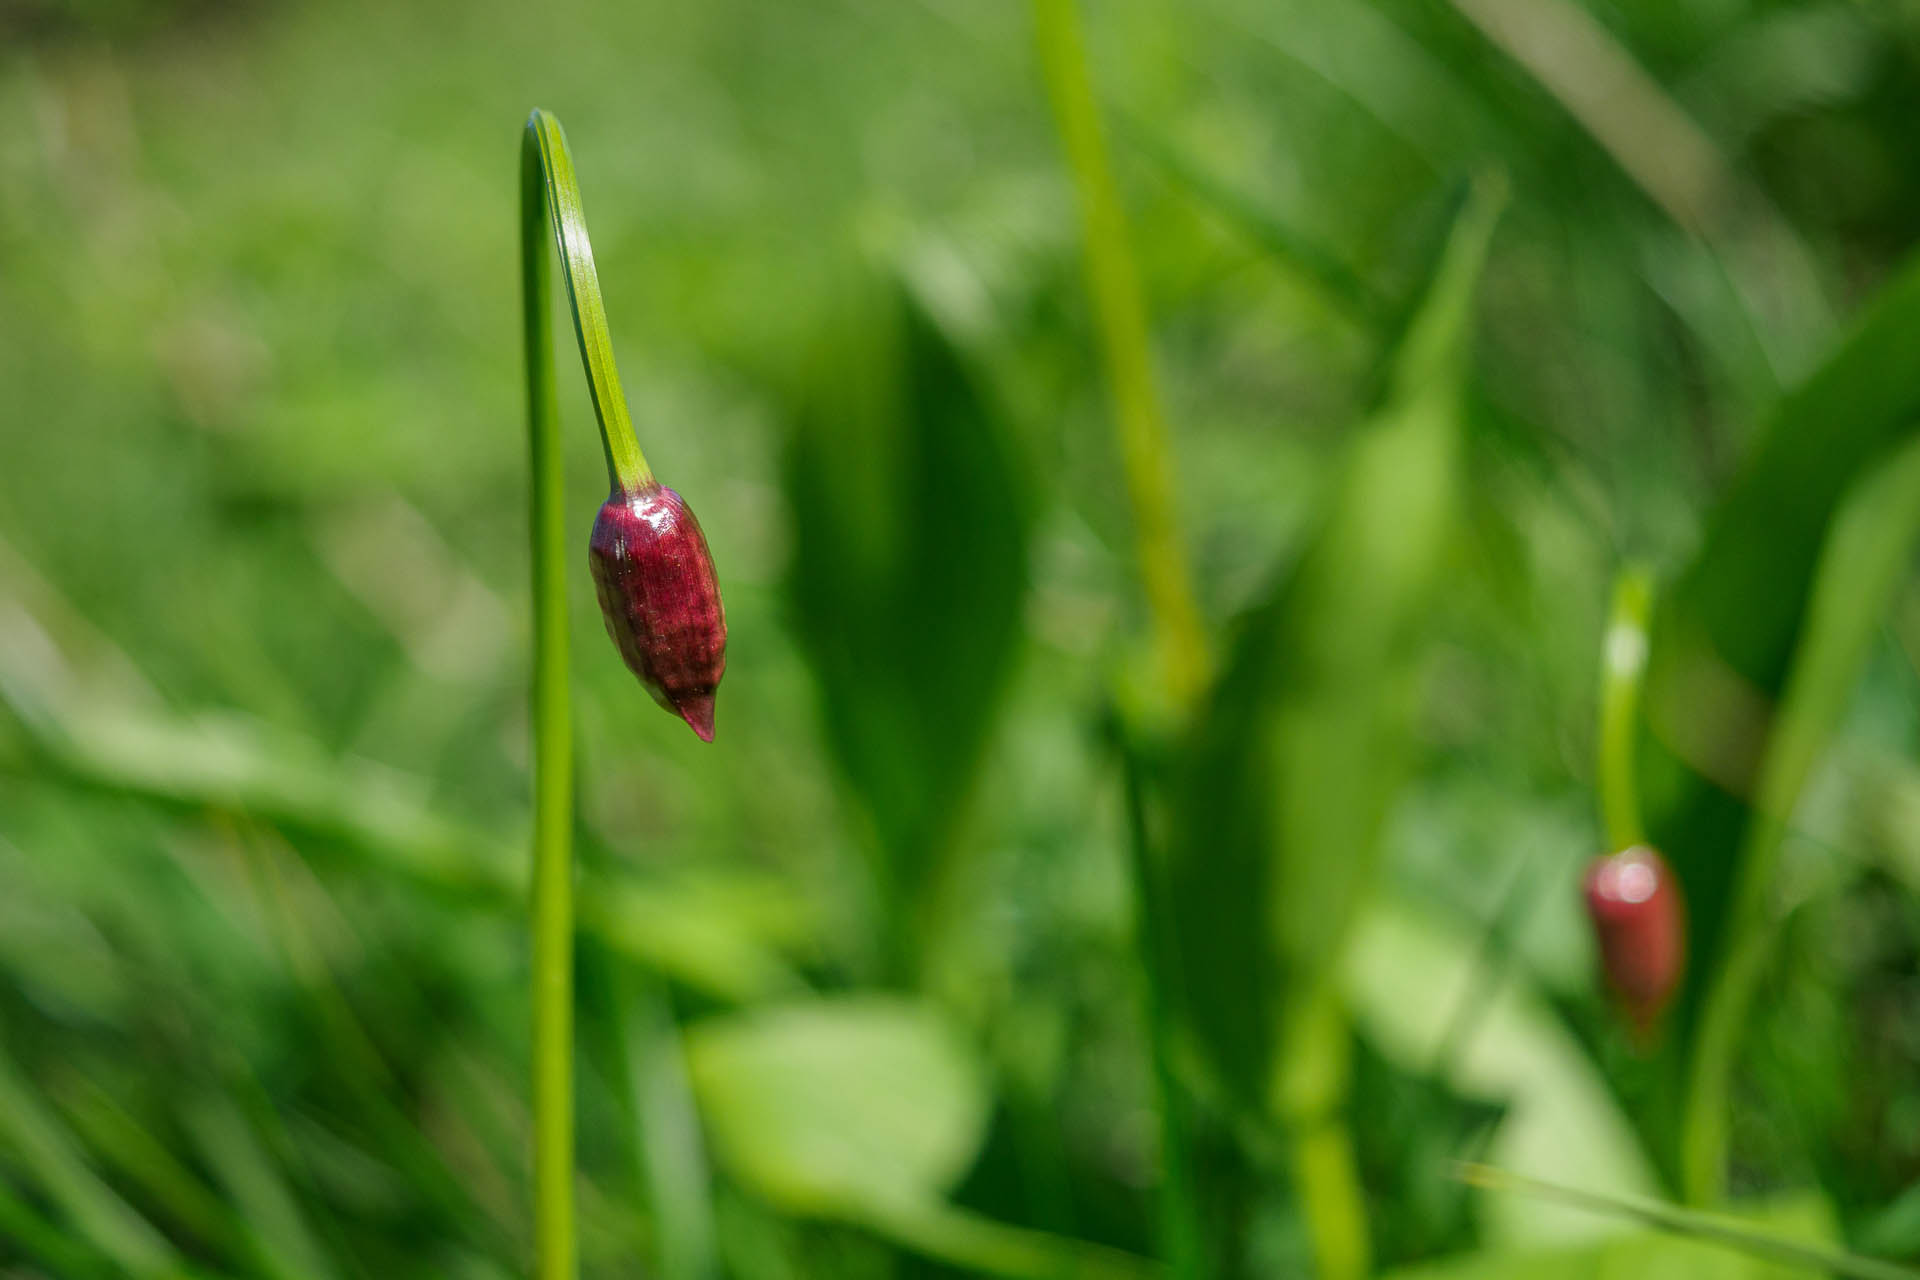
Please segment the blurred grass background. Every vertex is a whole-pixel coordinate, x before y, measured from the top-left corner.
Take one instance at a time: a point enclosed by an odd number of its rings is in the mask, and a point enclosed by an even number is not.
[[[568,124],[635,421],[652,464],[701,514],[724,585],[733,645],[711,750],[653,709],[604,642],[584,574],[574,582],[583,840],[581,1140],[585,1266],[590,1275],[1124,1274],[1153,1249],[1162,1142],[1142,1015],[1120,773],[1101,734],[1110,689],[1142,681],[1146,623],[1081,268],[1078,224],[1024,5],[1005,3],[88,3],[0,0],[0,1159],[0,1262],[21,1275],[502,1276],[525,1252],[525,449],[516,327],[514,131],[536,103]],[[1665,1105],[1597,993],[1574,884],[1601,838],[1588,743],[1608,583],[1623,557],[1681,566],[1779,394],[1800,381],[1902,259],[1920,222],[1920,8],[1910,3],[1102,0],[1083,11],[1148,304],[1201,610],[1220,634],[1306,545],[1473,172],[1503,171],[1512,190],[1473,310],[1478,357],[1466,390],[1463,534],[1445,562],[1411,777],[1385,814],[1383,874],[1350,947],[1355,1139],[1381,1268],[1476,1251],[1486,1274],[1575,1274],[1519,1250],[1618,1235],[1619,1224],[1467,1195],[1446,1162],[1489,1149],[1542,1176],[1650,1191],[1662,1176],[1634,1132]],[[1729,1100],[1733,1189],[1807,1231],[1882,1254],[1920,1254],[1920,773],[1915,773],[1920,601],[1910,560],[1784,852],[1778,938]],[[1195,1140],[1237,1251],[1225,1274],[1296,1274],[1309,1250],[1295,1196],[1215,1118]],[[602,475],[582,386],[562,379],[581,557]],[[889,1190],[934,1188],[944,1217]]]

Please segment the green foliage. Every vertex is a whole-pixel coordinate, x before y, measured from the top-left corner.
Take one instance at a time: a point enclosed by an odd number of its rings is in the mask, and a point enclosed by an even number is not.
[[[1131,0],[1049,6],[1045,45],[1021,4],[330,4],[0,4],[0,388],[0,1274],[505,1280],[529,1273],[525,463],[505,132],[541,101],[567,119],[583,169],[628,405],[662,479],[697,499],[734,638],[716,746],[669,734],[604,640],[582,575],[566,571],[578,792],[564,822],[580,847],[577,1209],[582,1276],[729,1280],[1310,1275],[1608,1276],[1779,1275],[1728,1245],[1634,1225],[1663,1192],[1733,1190],[1717,1209],[1855,1261],[1913,1257],[1920,862],[1920,599],[1912,574],[1920,83],[1911,6],[1632,0]],[[1620,818],[1630,756],[1642,814],[1694,899],[1691,989],[1649,1058],[1598,991],[1576,881]],[[1157,563],[1191,577],[1191,624],[1220,684],[1195,701],[1138,659],[1155,634],[1138,538],[1145,477]],[[1625,751],[1630,681],[1595,699],[1615,575],[1644,563],[1658,587],[1639,735]],[[578,556],[605,468],[583,425],[553,458],[565,555]],[[1512,197],[1478,274],[1470,266],[1457,174],[1504,172]],[[1603,1212],[1458,1183],[1453,1161],[1474,1158],[1606,1198]],[[1129,701],[1127,777],[1093,723],[1147,669],[1157,691]],[[584,425],[594,399],[559,379],[560,418]],[[848,291],[843,245],[883,268]]]
[[[1690,1075],[1679,1168],[1690,1196],[1712,1201],[1723,1179],[1725,1081],[1770,923],[1769,875],[1783,826],[1858,669],[1864,641],[1882,610],[1914,534],[1902,466],[1859,497],[1864,509],[1844,517],[1848,490],[1901,443],[1920,409],[1920,383],[1894,355],[1920,337],[1920,268],[1911,265],[1882,294],[1831,358],[1783,403],[1749,466],[1722,504],[1693,565],[1675,582],[1656,628],[1649,662],[1645,778],[1649,831],[1659,848],[1672,849],[1687,895],[1694,956],[1680,1009]]]
[[[1360,431],[1324,521],[1245,625],[1200,722],[1179,786],[1169,878],[1184,1009],[1217,1067],[1246,1104],[1306,1120],[1339,1103],[1337,1082],[1330,1096],[1287,1097],[1273,1073],[1313,1069],[1277,1041],[1293,1017],[1308,1016],[1337,969],[1346,930],[1372,878],[1381,826],[1403,771],[1422,623],[1445,561],[1459,485],[1460,418],[1472,297],[1500,201],[1488,187],[1470,203],[1397,359],[1388,398]]]
[[[905,1001],[867,998],[768,1008],[694,1026],[688,1035],[692,1080],[715,1141],[717,1155],[748,1185],[775,1203],[797,1212],[861,1218],[902,1202],[917,1204],[941,1198],[956,1184],[980,1147],[987,1110],[985,1079],[960,1038],[932,1012]]]
[[[786,490],[795,525],[790,587],[796,630],[818,675],[826,739],[873,831],[886,944],[903,972],[919,964],[924,929],[938,926],[949,889],[944,875],[1010,670],[1019,631],[1030,523],[1028,485],[1008,438],[1008,425],[960,352],[911,289],[901,288],[875,302],[853,335],[838,334],[828,368],[818,371],[794,434]]]

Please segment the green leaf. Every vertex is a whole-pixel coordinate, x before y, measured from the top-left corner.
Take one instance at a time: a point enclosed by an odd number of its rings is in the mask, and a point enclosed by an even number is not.
[[[1471,303],[1501,199],[1484,183],[1464,209],[1426,297],[1393,362],[1385,403],[1358,435],[1330,508],[1301,556],[1245,624],[1194,736],[1176,788],[1169,885],[1184,1014],[1216,1069],[1242,1101],[1263,1109],[1278,1102],[1269,1077],[1278,1062],[1314,1071],[1299,1055],[1278,1053],[1284,1004],[1297,1009],[1317,1004],[1372,875],[1381,822],[1399,783],[1406,753],[1422,626],[1445,557],[1458,499],[1462,394],[1467,374]],[[1284,1109],[1321,1109],[1329,1098],[1286,1100]],[[1302,1079],[1307,1092],[1334,1087]]]
[[[1891,595],[1901,581],[1920,532],[1920,441],[1915,441],[1863,479],[1841,505],[1823,551],[1794,665],[1772,726],[1756,786],[1753,814],[1746,827],[1725,928],[1728,944],[1696,1031],[1681,1162],[1690,1186],[1710,1192],[1717,1184],[1725,1147],[1727,1079],[1768,950],[1775,915],[1769,889],[1793,809],[1848,700]]]
[[[687,1035],[691,1080],[718,1159],[734,1178],[791,1213],[860,1219],[880,1208],[939,1199],[954,1186],[976,1156],[990,1107],[986,1083],[978,1063],[960,1037],[927,1006],[900,999],[862,996],[761,1009],[698,1023]]]
[[[787,474],[795,537],[790,586],[800,639],[818,678],[828,743],[874,829],[888,919],[900,930],[895,960],[907,966],[906,941],[938,910],[939,881],[1015,651],[1026,579],[1029,503],[1004,420],[943,330],[909,290],[895,288],[885,303],[859,314],[800,415]]]
[[[1738,1213],[1703,1213],[1648,1199],[1602,1194],[1523,1177],[1486,1165],[1466,1165],[1459,1172],[1464,1181],[1491,1191],[1574,1207],[1584,1212],[1651,1225],[1661,1236],[1624,1239],[1590,1255],[1604,1261],[1606,1274],[1623,1274],[1622,1253],[1639,1255],[1631,1275],[1663,1274],[1738,1277],[1787,1277],[1817,1273],[1852,1280],[1918,1280],[1920,1273],[1902,1265],[1826,1247],[1836,1234],[1833,1211],[1818,1192],[1778,1198],[1766,1204],[1743,1206]],[[1664,1263],[1687,1259],[1684,1269]],[[1687,1247],[1688,1240],[1701,1242],[1702,1248]]]
[[[907,1248],[968,1271],[1025,1280],[1140,1280],[1157,1272],[1145,1261],[1104,1247],[999,1223],[947,1203],[945,1198],[971,1166],[984,1139],[991,1101],[983,1069],[957,1033],[928,1005],[895,998],[858,995],[756,1010],[698,1023],[686,1036],[691,1080],[716,1158],[729,1176],[786,1213],[854,1224]]]
[[[1675,1074],[1695,1069],[1686,1060],[1698,1043],[1710,993],[1732,971],[1735,983],[1748,982],[1742,939],[1765,915],[1770,842],[1752,830],[1757,820],[1779,824],[1791,816],[1809,757],[1832,724],[1836,691],[1848,688],[1859,666],[1858,648],[1843,639],[1823,644],[1812,658],[1800,656],[1810,629],[1822,556],[1846,573],[1845,559],[1830,550],[1839,512],[1860,477],[1887,461],[1920,420],[1920,367],[1910,357],[1920,338],[1920,257],[1881,292],[1849,336],[1814,375],[1783,401],[1756,452],[1712,519],[1701,549],[1657,611],[1647,678],[1640,774],[1647,831],[1679,873],[1688,896],[1692,960],[1675,1016],[1679,1035],[1669,1063]],[[1830,600],[1853,621],[1829,622],[1839,637],[1879,614],[1890,586],[1883,566]],[[1695,1136],[1685,1176],[1692,1197],[1711,1200],[1720,1175],[1712,1138]],[[1774,709],[1787,694],[1790,674],[1806,703],[1791,713],[1792,737],[1780,746]],[[1726,1104],[1696,1081],[1690,1111]],[[1904,537],[1892,526],[1864,537],[1885,546]],[[1735,1028],[1740,1018],[1732,1012],[1716,1015],[1723,1027]],[[1897,524],[1905,518],[1894,502],[1884,518]]]

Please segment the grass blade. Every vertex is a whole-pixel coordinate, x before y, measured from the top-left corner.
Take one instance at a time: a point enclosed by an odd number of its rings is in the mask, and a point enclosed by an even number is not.
[[[1464,1164],[1456,1174],[1471,1186],[1491,1191],[1519,1194],[1609,1216],[1629,1219],[1665,1232],[1720,1244],[1759,1259],[1850,1280],[1920,1280],[1920,1272],[1894,1263],[1826,1249],[1758,1231],[1734,1220],[1649,1200],[1584,1191],[1534,1179],[1484,1165]]]
[[[1249,1111],[1274,1116],[1289,1132],[1322,1275],[1364,1275],[1370,1246],[1344,1120],[1349,1034],[1336,984],[1342,947],[1373,879],[1381,828],[1407,762],[1424,629],[1439,583],[1458,501],[1472,306],[1491,235],[1504,200],[1502,182],[1476,183],[1411,326],[1390,363],[1385,400],[1358,434],[1330,506],[1299,559],[1249,617],[1194,736],[1178,779],[1168,898],[1176,923],[1182,1012],[1229,1091]]]
[[[88,1167],[78,1144],[54,1115],[44,1109],[29,1084],[19,1076],[5,1055],[0,1053],[0,1140],[13,1148],[49,1198],[61,1207],[79,1233],[101,1254],[126,1275],[145,1278],[178,1274],[182,1261],[159,1232],[122,1199]]]
[[[325,1250],[309,1231],[294,1194],[236,1106],[223,1096],[208,1093],[186,1111],[186,1120],[198,1145],[228,1195],[239,1208],[248,1233],[254,1241],[257,1262],[275,1280],[330,1280],[337,1275]]]
[[[1909,439],[1920,418],[1920,369],[1910,357],[1920,333],[1920,255],[1887,284],[1825,363],[1781,404],[1751,459],[1716,511],[1697,556],[1663,596],[1653,630],[1644,695],[1638,781],[1649,835],[1679,873],[1687,892],[1692,958],[1673,1024],[1679,1035],[1662,1069],[1703,1108],[1719,1108],[1690,1059],[1701,1047],[1705,1012],[1722,975],[1732,973],[1736,988],[1751,981],[1740,971],[1754,959],[1731,963],[1752,925],[1752,900],[1765,900],[1766,884],[1741,869],[1744,857],[1767,846],[1750,828],[1790,820],[1800,766],[1767,763],[1776,708],[1795,674],[1833,534],[1857,481]],[[1716,1198],[1723,1161],[1713,1153],[1721,1127],[1702,1114],[1679,1123],[1650,1117],[1645,1123],[1693,1203]],[[1717,1044],[1734,1024],[1724,1006],[1713,1035]],[[1846,657],[1845,646],[1836,646],[1822,663]],[[1725,1047],[1711,1047],[1721,1064],[1730,1058]],[[1881,596],[1855,604],[1877,611]]]
[[[1769,890],[1795,804],[1842,712],[1891,596],[1908,568],[1911,551],[1920,539],[1920,440],[1864,479],[1839,512],[1821,558],[1791,676],[1771,727],[1727,909],[1722,967],[1707,995],[1692,1056],[1683,1121],[1681,1167],[1690,1196],[1701,1203],[1716,1199],[1724,1176],[1730,1075],[1774,931]]]

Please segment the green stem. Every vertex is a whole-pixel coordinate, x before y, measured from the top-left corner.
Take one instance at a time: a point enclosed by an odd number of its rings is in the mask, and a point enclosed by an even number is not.
[[[1121,456],[1135,523],[1141,572],[1168,689],[1182,709],[1207,681],[1206,644],[1176,521],[1168,434],[1153,373],[1145,306],[1087,65],[1075,0],[1035,0],[1038,39],[1044,74],[1076,188],[1083,224],[1086,272],[1102,346]]]
[[[653,486],[655,480],[638,444],[614,361],[609,328],[571,156],[560,123],[548,112],[536,109],[528,120],[523,141],[522,188],[522,243],[523,275],[529,290],[525,295],[529,390],[534,399],[532,427],[537,442],[542,430],[542,411],[549,426],[558,419],[552,400],[551,344],[546,309],[547,261],[539,225],[541,209],[546,211],[560,255],[571,313],[613,487],[627,493]],[[532,349],[537,337],[544,359],[548,399],[540,401],[535,384],[536,366]]]
[[[1277,1068],[1273,1106],[1285,1129],[1288,1162],[1320,1280],[1363,1280],[1371,1272],[1371,1247],[1366,1200],[1346,1112],[1351,1081],[1350,1029],[1330,974],[1293,1002],[1283,1016],[1282,1044],[1288,1056]]]
[[[522,145],[520,234],[531,469],[530,518],[534,627],[531,713],[533,722],[532,1029],[533,1192],[537,1280],[572,1280],[578,1270],[574,1212],[572,750],[569,700],[563,450],[560,444],[551,329],[547,301],[550,269],[545,242],[549,229],[559,249],[570,306],[613,488],[630,493],[655,483],[634,436],[618,377],[571,157],[557,119],[537,109],[527,122]]]
[[[1127,813],[1137,949],[1143,960],[1142,996],[1158,1102],[1162,1165],[1160,1209],[1160,1246],[1171,1280],[1198,1280],[1209,1273],[1185,1101],[1174,1067],[1176,1032],[1171,1006],[1173,950],[1166,935],[1165,903],[1158,863],[1152,850],[1142,761],[1116,713],[1113,731],[1120,750]]]
[[[1634,743],[1639,724],[1639,706],[1648,650],[1648,630],[1652,593],[1652,577],[1644,566],[1628,565],[1616,577],[1608,623],[1603,640],[1596,752],[1597,782],[1603,819],[1610,850],[1616,852],[1645,842],[1634,769]]]

